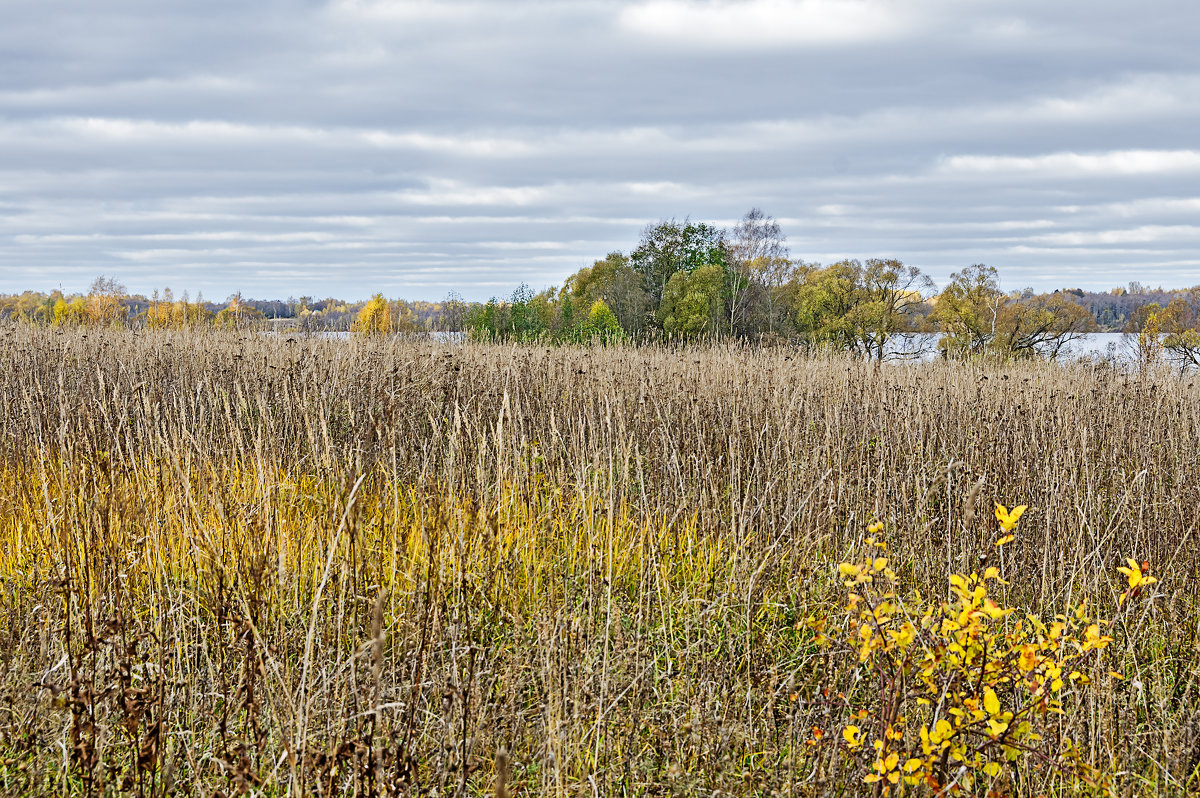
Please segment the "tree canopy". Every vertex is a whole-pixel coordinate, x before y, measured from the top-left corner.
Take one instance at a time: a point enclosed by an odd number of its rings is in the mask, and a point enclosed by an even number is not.
[[[630,262],[634,270],[642,277],[643,285],[653,306],[660,307],[670,279],[678,272],[690,272],[706,266],[716,266],[723,269],[729,264],[725,232],[710,225],[687,220],[680,222],[673,219],[646,226],[638,245],[631,254]]]

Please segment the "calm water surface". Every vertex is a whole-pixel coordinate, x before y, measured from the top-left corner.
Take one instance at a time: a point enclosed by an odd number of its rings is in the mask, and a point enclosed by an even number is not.
[[[1068,344],[1060,356],[1060,360],[1069,361],[1081,358],[1110,358],[1119,362],[1129,362],[1133,356],[1132,343],[1126,335],[1119,333],[1088,333]],[[940,354],[936,346],[941,334],[895,335],[888,349],[894,359],[933,360]],[[465,334],[435,331],[428,334],[432,340],[447,343],[459,343],[465,340]],[[332,340],[348,339],[355,334],[345,331],[325,331],[310,334]],[[271,334],[286,335],[282,333]]]

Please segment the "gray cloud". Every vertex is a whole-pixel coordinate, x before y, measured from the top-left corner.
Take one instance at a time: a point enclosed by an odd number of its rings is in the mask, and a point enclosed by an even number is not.
[[[380,289],[394,296],[435,299],[454,289],[473,299],[506,292],[520,282],[548,286],[613,249],[630,249],[646,221],[687,215],[728,225],[755,204],[782,219],[794,254],[812,260],[887,255],[921,266],[941,282],[956,268],[980,261],[998,266],[1008,286],[1109,288],[1132,280],[1178,286],[1200,281],[1200,63],[1200,12],[1190,0],[1043,3],[1020,0],[646,0],[639,2],[467,2],[380,0],[182,4],[134,0],[9,0],[0,32],[0,292],[84,288],[97,273],[114,274],[136,292],[167,286],[220,298],[238,289],[253,296],[334,295],[357,299]]]

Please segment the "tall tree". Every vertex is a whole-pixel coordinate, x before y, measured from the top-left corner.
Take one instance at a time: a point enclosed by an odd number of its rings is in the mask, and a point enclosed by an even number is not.
[[[123,301],[126,295],[126,288],[114,278],[101,275],[94,280],[90,287],[86,303],[88,321],[95,324],[112,325],[125,321],[128,315],[128,310]]]
[[[351,330],[369,336],[379,336],[386,335],[391,331],[393,323],[393,315],[391,306],[381,293],[377,293],[363,305],[352,325]]]
[[[829,346],[840,349],[853,350],[857,349],[857,339],[852,326],[850,315],[858,300],[861,265],[857,261],[845,260],[826,267],[813,267],[795,277],[789,291],[788,303],[791,307],[796,328],[809,346]]]
[[[948,354],[982,353],[986,350],[995,336],[998,317],[1006,298],[1000,289],[998,273],[995,268],[981,264],[975,264],[951,275],[950,281],[937,297],[931,319],[937,323],[943,334],[939,346]]]
[[[715,266],[725,269],[728,261],[724,231],[704,223],[670,220],[647,226],[636,249],[631,253],[630,264],[640,274],[652,308],[659,308],[663,301],[668,282],[678,271],[691,272],[702,267]]]
[[[747,332],[747,313],[756,298],[764,301],[769,332],[775,331],[774,296],[786,278],[789,264],[786,238],[776,220],[758,208],[751,208],[733,229],[728,243],[729,267],[727,292],[730,332],[740,331]]]
[[[1139,364],[1146,366],[1158,361],[1164,352],[1182,368],[1200,366],[1200,315],[1184,297],[1176,297],[1165,307],[1155,302],[1141,306],[1132,314],[1124,329],[1127,334],[1134,334],[1134,351]],[[1189,297],[1195,297],[1194,292],[1189,292]]]
[[[888,345],[896,334],[914,331],[919,317],[933,288],[933,281],[916,267],[907,266],[897,259],[868,259],[862,268],[860,274],[860,300],[851,313],[851,322],[864,350],[878,362],[888,357]]]
[[[998,273],[994,267],[974,265],[951,275],[951,281],[937,297],[932,318],[943,332],[940,346],[946,355],[989,354],[1004,358],[1016,358],[1038,356],[1057,357],[1068,343],[1095,328],[1094,319],[1073,294],[1027,295],[1007,295],[1000,291]]]
[[[791,294],[796,326],[811,344],[832,346],[860,353],[880,361],[892,354],[888,346],[894,335],[914,330],[933,282],[919,270],[894,259],[871,259],[864,264],[856,260],[844,260],[826,267],[807,269]]]
[[[996,332],[990,347],[993,352],[1003,357],[1024,358],[1039,356],[1056,359],[1070,342],[1096,329],[1095,321],[1085,308],[1070,295],[1055,292],[1054,294],[1016,297],[1008,297],[997,315]]]

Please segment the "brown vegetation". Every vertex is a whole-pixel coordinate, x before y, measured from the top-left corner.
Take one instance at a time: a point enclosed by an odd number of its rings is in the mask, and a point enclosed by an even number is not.
[[[869,790],[841,739],[847,701],[873,690],[859,664],[814,643],[809,618],[839,618],[844,595],[837,565],[862,547],[867,524],[881,520],[898,586],[945,597],[948,574],[1003,566],[1008,604],[1047,618],[1086,597],[1113,638],[1088,690],[1068,691],[1054,728],[1126,794],[1189,794],[1200,786],[1197,513],[1200,502],[1200,392],[1191,381],[1025,361],[1009,366],[947,362],[882,367],[851,359],[798,357],[787,349],[449,346],[369,337],[343,341],[192,331],[21,328],[0,328],[0,548],[0,707],[0,791],[37,794],[619,794],[856,795]],[[990,786],[1007,794],[1069,791],[1070,784],[1032,759],[1015,762]],[[1119,608],[1126,557],[1149,561],[1158,583]],[[1030,506],[1000,558],[991,502]]]

